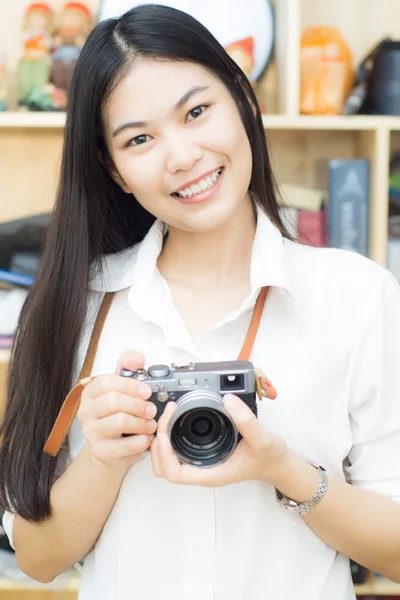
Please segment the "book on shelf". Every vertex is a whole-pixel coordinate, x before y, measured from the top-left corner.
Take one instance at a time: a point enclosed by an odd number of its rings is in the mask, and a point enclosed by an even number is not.
[[[291,235],[301,243],[318,247],[323,247],[327,245],[326,224],[326,215],[325,206],[327,198],[327,191],[288,184],[285,184],[280,187],[280,205],[279,210],[283,221]]]
[[[30,276],[0,269],[0,349],[7,349],[11,348],[14,334],[17,328],[19,317],[27,296],[29,286],[32,285],[33,278]]]
[[[327,161],[328,181],[327,192],[293,185],[282,185],[280,189],[280,213],[283,221],[291,234],[301,243],[321,247],[333,247],[357,252],[366,256],[368,255],[368,224],[369,214],[370,168],[369,161],[365,159],[332,159]],[[396,254],[399,248],[394,243],[388,250],[391,256]]]
[[[330,159],[328,163],[328,186],[329,190],[328,209],[328,245],[331,247],[344,249],[357,252],[365,256],[368,256],[368,230],[369,208],[370,176],[370,167],[368,159]]]
[[[11,349],[13,343],[13,339],[14,339],[13,335],[0,335],[0,350],[6,350]]]
[[[298,209],[291,207],[280,207],[279,210],[283,221],[291,235],[300,243],[317,247],[325,247],[327,244],[327,236],[326,215],[325,210],[311,211]]]
[[[7,284],[10,284],[16,286],[27,287],[31,287],[34,282],[34,276],[3,269],[0,269],[0,282]]]
[[[400,238],[389,238],[387,244],[387,268],[397,280],[400,283]]]
[[[288,184],[281,184],[279,188],[278,201],[281,205],[299,210],[309,211],[314,212],[322,210],[327,201],[327,191],[318,189],[315,189],[298,185]]]

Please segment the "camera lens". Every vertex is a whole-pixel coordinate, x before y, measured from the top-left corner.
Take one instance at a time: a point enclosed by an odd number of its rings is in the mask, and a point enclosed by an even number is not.
[[[237,439],[237,431],[225,408],[221,397],[211,392],[196,392],[188,393],[178,401],[179,408],[173,416],[170,425],[170,435],[171,443],[176,453],[182,462],[202,467],[213,466],[227,459],[236,447]]]
[[[207,417],[197,417],[191,425],[192,433],[198,437],[202,437],[208,435],[212,431],[213,425],[212,420]]]

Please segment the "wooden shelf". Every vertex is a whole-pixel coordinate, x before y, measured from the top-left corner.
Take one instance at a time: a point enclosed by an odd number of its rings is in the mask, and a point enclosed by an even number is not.
[[[0,128],[63,128],[65,124],[65,112],[40,112],[18,111],[14,112],[10,111],[8,112],[0,112]]]
[[[356,595],[360,596],[365,595],[388,596],[400,596],[400,584],[393,582],[382,577],[375,576],[372,581],[364,584],[356,585],[354,587]]]
[[[0,349],[0,364],[2,363],[6,363],[9,361],[10,355],[10,350],[4,349]]]
[[[53,589],[49,584],[49,586],[45,586],[38,584],[25,583],[12,580],[5,577],[0,577],[0,592],[4,590],[23,591],[34,591],[39,590],[42,592],[51,592],[58,591],[56,592],[71,591],[75,592],[79,591],[80,580],[80,576],[78,574],[70,577],[65,583],[65,585],[62,589],[58,590]]]
[[[265,129],[288,130],[315,130],[360,131],[389,130],[396,131],[400,130],[400,117],[386,116],[363,115],[347,116],[343,115],[321,116],[315,116],[301,115],[297,116],[275,115],[263,115],[263,122]]]
[[[363,131],[383,129],[395,131],[400,131],[400,117],[392,116],[359,115],[353,116],[338,115],[326,116],[310,116],[306,115],[290,116],[278,114],[266,114],[262,116],[265,129],[288,130],[334,130]],[[65,125],[65,112],[42,112],[10,111],[0,113],[0,128],[11,128],[62,129]]]

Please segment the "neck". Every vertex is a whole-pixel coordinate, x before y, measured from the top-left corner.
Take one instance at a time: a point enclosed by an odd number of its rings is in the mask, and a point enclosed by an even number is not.
[[[170,227],[167,238],[158,260],[158,267],[161,273],[168,281],[184,284],[193,289],[204,289],[204,286],[224,286],[238,281],[250,284],[250,271],[251,255],[256,227],[256,220],[253,207],[250,198],[246,198],[230,221],[219,228],[204,232],[191,232],[180,230]]]

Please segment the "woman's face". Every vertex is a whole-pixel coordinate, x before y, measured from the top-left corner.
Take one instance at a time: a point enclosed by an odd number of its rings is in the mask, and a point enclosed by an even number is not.
[[[251,148],[235,103],[225,86],[201,66],[193,63],[161,61],[140,59],[118,86],[108,102],[104,112],[106,142],[113,162],[112,175],[125,191],[133,194],[140,204],[153,215],[177,229],[196,232],[207,231],[223,226],[244,202],[250,201],[248,191],[252,168]]]

